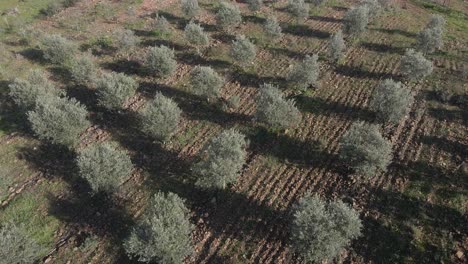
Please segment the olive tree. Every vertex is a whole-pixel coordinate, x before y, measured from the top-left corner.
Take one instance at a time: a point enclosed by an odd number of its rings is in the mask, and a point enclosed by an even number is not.
[[[263,122],[275,129],[284,129],[296,126],[301,121],[302,115],[295,105],[295,101],[292,99],[286,99],[283,93],[276,87],[270,84],[263,84],[260,88],[259,94],[257,95],[256,100],[257,104],[255,116],[256,120]]]
[[[204,30],[199,24],[195,24],[192,20],[189,24],[187,24],[184,31],[186,39],[188,40],[188,42],[197,47],[197,53],[199,53],[199,47],[207,45],[209,41],[208,35],[204,32]]]
[[[122,107],[125,101],[135,94],[138,84],[133,78],[122,73],[112,72],[103,75],[97,82],[97,91],[98,101],[100,105],[106,108],[111,110],[123,108]]]
[[[175,57],[174,51],[163,45],[159,47],[152,47],[147,54],[146,63],[151,72],[155,74],[160,77],[165,77],[171,75],[175,71],[177,67],[177,63]]]
[[[337,32],[330,37],[329,44],[329,55],[332,62],[336,62],[340,60],[343,56],[344,51],[346,48],[345,41],[344,43],[343,35],[341,30],[338,30]]]
[[[431,61],[425,58],[422,53],[414,51],[413,49],[408,49],[402,57],[400,63],[400,71],[403,76],[411,80],[418,80],[422,79],[431,74],[433,70],[433,66]]]
[[[88,113],[85,107],[73,98],[72,99],[49,96],[48,97],[42,96],[37,101],[34,110],[28,112],[27,115],[33,131],[40,139],[56,144],[60,144],[71,147],[78,142],[80,134],[84,132],[86,128],[90,126],[90,124],[87,118]]]
[[[125,52],[128,52],[135,48],[140,42],[140,39],[135,35],[134,31],[127,29],[125,30],[120,30],[116,31],[115,36],[115,43],[117,44],[117,48]]]
[[[261,8],[263,4],[263,0],[247,0],[248,8],[252,11],[259,11]]]
[[[268,37],[272,39],[277,39],[281,37],[282,35],[282,30],[275,16],[269,16],[266,20],[263,26],[265,32]]]
[[[297,89],[304,90],[311,86],[318,86],[319,68],[318,55],[315,54],[312,56],[307,55],[302,62],[298,63],[292,67],[287,76],[287,81],[293,83]]]
[[[293,17],[295,17],[297,21],[300,21],[305,19],[308,18],[309,14],[309,10],[310,8],[308,4],[303,0],[288,0],[288,10]]]
[[[236,38],[232,43],[230,50],[230,54],[231,58],[235,60],[238,63],[242,65],[247,65],[251,63],[252,63],[256,56],[256,48],[254,44],[247,38],[243,35],[239,35],[241,36],[236,36]]]
[[[98,143],[87,147],[79,152],[76,161],[79,171],[80,176],[86,180],[89,184],[94,193],[103,192],[111,193],[117,189],[130,174],[133,169],[133,165],[130,158],[125,150],[120,150],[111,144],[109,143]]]
[[[443,38],[444,28],[446,21],[442,16],[438,15],[433,15],[430,20],[425,29],[418,33],[416,45],[418,49],[424,53],[432,53],[438,49],[442,48],[443,44]]]
[[[408,114],[410,107],[413,102],[413,96],[410,90],[403,86],[400,82],[396,82],[390,79],[386,79],[380,83],[373,93],[369,105],[371,110],[375,111],[379,119],[385,122],[398,123],[404,116]]]
[[[225,189],[227,185],[235,181],[236,181],[242,167],[245,163],[247,154],[246,150],[247,144],[244,136],[233,128],[225,131],[210,140],[203,148],[201,152],[201,159],[193,167],[194,173],[199,177],[196,183],[197,186],[208,189]]]
[[[367,26],[369,21],[369,9],[367,5],[361,5],[357,7],[352,7],[345,15],[343,19],[344,19],[343,29],[344,33],[352,35],[358,35],[364,32],[365,32]]]
[[[161,93],[157,93],[154,99],[148,102],[141,112],[140,119],[140,126],[142,131],[146,134],[156,139],[164,142],[175,132],[180,122],[181,118],[182,111],[174,101],[162,95]]]
[[[26,111],[33,109],[38,99],[43,96],[56,96],[61,94],[60,90],[54,87],[54,85],[50,82],[45,74],[40,70],[31,70],[28,75],[26,79],[16,78],[9,86],[9,95],[15,103],[21,110]]]
[[[196,17],[199,13],[200,12],[200,8],[198,2],[198,0],[181,0],[181,7],[183,14],[187,17],[192,18]]]
[[[161,15],[157,15],[152,24],[152,29],[156,32],[161,34],[165,34],[170,33],[171,29],[170,23],[169,23],[165,17]]]
[[[71,42],[65,38],[59,35],[54,34],[52,35],[47,35],[42,38],[40,45],[40,47],[43,53],[44,58],[49,61],[55,64],[64,65],[69,62],[69,60],[73,59],[74,55],[76,52],[76,46]]]
[[[225,2],[221,2],[218,10],[216,14],[216,21],[218,26],[225,30],[230,30],[233,28],[238,26],[242,22],[242,18],[241,13],[237,5]]]
[[[93,59],[90,55],[81,55],[83,56],[78,56],[73,60],[70,61],[66,66],[70,73],[71,77],[76,84],[83,85],[90,85],[95,83],[97,79],[96,73],[98,72],[98,68],[95,63]]]
[[[340,140],[340,148],[339,153],[340,159],[344,162],[351,168],[355,169],[356,172],[365,176],[370,177],[379,171],[386,171],[387,167],[390,163],[392,158],[392,144],[381,136],[378,125],[370,124],[360,121],[352,124],[348,131],[344,134]]]
[[[293,209],[293,220],[291,226],[291,245],[294,251],[297,252],[305,263],[320,263],[326,260],[331,260],[338,256],[343,249],[350,244],[352,240],[357,238],[361,235],[362,223],[357,212],[353,209],[341,201],[334,201],[328,202],[324,201],[317,196],[308,194],[300,199]]]
[[[209,99],[218,97],[224,82],[223,78],[215,71],[211,67],[201,66],[197,66],[191,71],[190,81],[193,92],[197,95],[203,96]]]
[[[0,256],[1,258],[0,263],[10,264],[11,263],[21,263],[19,264],[35,263],[41,256],[40,254],[45,250],[42,246],[26,234],[26,232],[20,227],[13,223],[3,223],[0,227]]]
[[[371,21],[377,18],[381,15],[382,11],[382,7],[379,1],[377,0],[364,0],[360,2],[361,7],[362,6],[366,6],[368,10],[368,17],[369,21]]]
[[[193,252],[193,246],[191,240],[191,233],[194,228],[189,220],[190,216],[190,212],[185,205],[185,201],[173,193],[164,194],[158,191],[152,198],[144,213],[135,226],[131,229],[130,234],[124,241],[123,246],[127,254],[130,258],[134,258],[141,262],[149,262],[165,264],[172,264],[183,263],[184,258]]]

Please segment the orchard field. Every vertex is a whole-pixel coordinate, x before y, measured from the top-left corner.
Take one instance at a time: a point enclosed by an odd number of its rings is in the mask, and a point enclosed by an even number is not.
[[[129,237],[148,215],[159,194],[173,193],[182,199],[186,219],[182,219],[180,229],[188,228],[190,249],[183,257],[185,263],[306,263],[307,259],[298,249],[294,226],[297,222],[298,202],[311,195],[325,201],[341,201],[360,218],[360,234],[346,240],[328,262],[347,263],[467,263],[468,245],[468,128],[468,2],[461,0],[401,0],[373,1],[386,4],[375,17],[369,20],[360,34],[343,33],[345,48],[337,61],[330,59],[330,38],[350,21],[346,14],[363,3],[343,0],[307,1],[310,7],[303,18],[295,16],[288,1],[263,1],[258,10],[249,9],[249,0],[226,1],[240,9],[242,22],[227,28],[220,27],[219,11],[223,7],[218,0],[198,0],[199,11],[192,19],[177,0],[7,0],[0,3],[0,206],[1,247],[12,244],[12,238],[6,239],[6,229],[14,225],[31,245],[32,259],[39,263],[138,263],[138,258],[128,249]],[[52,86],[53,98],[67,98],[86,109],[82,129],[69,145],[47,132],[54,130],[54,125],[46,124],[45,132],[32,116],[46,118],[50,104],[60,108],[58,99],[38,96],[27,114],[12,94],[13,86],[29,78],[32,69],[41,70],[48,80],[40,87]],[[374,129],[392,153],[385,167],[366,175],[359,173],[359,159],[348,163],[343,157],[343,138],[361,121],[374,126],[365,127],[366,132]],[[435,14],[444,17],[442,45],[421,54],[432,64],[432,72],[423,78],[403,74],[401,64],[409,49],[420,49],[421,32]],[[242,146],[225,159],[233,164],[238,157],[243,162],[220,172],[235,178],[214,188],[204,188],[217,180],[209,178],[200,183],[212,166],[206,159],[215,148],[214,139],[228,131],[245,136],[245,142],[234,141],[228,147]],[[408,90],[406,110],[395,122],[382,121],[374,105],[376,91],[386,79],[392,79]],[[94,145],[114,150],[114,162],[109,161],[107,171],[118,174],[128,170],[110,185],[86,176],[83,164],[97,162],[95,156],[86,160]],[[272,84],[281,99],[271,111],[289,107],[288,113],[278,113],[281,125],[275,126],[259,114],[266,91],[264,84]],[[222,80],[219,89],[208,95],[195,89],[193,75],[201,66],[212,68]],[[170,133],[155,136],[154,130],[172,126],[170,119],[142,128],[141,120],[155,112],[179,108],[180,116]],[[305,83],[290,75],[307,58],[317,59],[318,78],[301,88]],[[68,63],[54,61],[53,56],[60,47],[59,34],[69,45],[73,56]],[[256,48],[252,60],[243,53],[237,56],[233,48],[241,35]],[[191,21],[205,30],[208,40],[188,41],[186,27]],[[173,51],[176,64],[165,73],[163,67],[151,65],[149,56],[169,58]],[[283,32],[276,37],[267,34],[263,25],[274,16]],[[0,250],[0,264],[16,258],[12,251]],[[81,80],[74,71],[74,62],[84,57]],[[80,110],[70,107],[72,115],[63,120],[79,120]],[[116,99],[113,94],[105,94],[116,87],[126,96]],[[174,205],[163,206],[152,209],[170,213]],[[154,263],[178,263],[158,256]],[[49,121],[67,129],[58,119]],[[168,47],[160,55],[155,47]],[[121,78],[119,85],[112,86],[113,79]],[[383,148],[377,147],[374,155],[378,157]],[[163,201],[179,201],[166,195]]]

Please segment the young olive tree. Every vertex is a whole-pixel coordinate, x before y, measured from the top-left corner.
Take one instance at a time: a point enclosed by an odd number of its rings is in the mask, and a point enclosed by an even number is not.
[[[185,28],[184,32],[186,38],[192,45],[196,46],[197,52],[197,53],[201,53],[199,51],[199,47],[207,45],[209,41],[208,35],[204,32],[204,30],[199,24],[195,24],[195,23],[191,21]]]
[[[115,33],[115,42],[117,45],[118,49],[119,49],[124,52],[130,52],[140,43],[140,39],[135,35],[134,31],[130,30],[126,29],[128,30],[120,30]]]
[[[411,80],[418,80],[422,79],[431,74],[433,69],[432,62],[424,57],[422,53],[414,51],[413,49],[408,49],[402,57],[400,63],[400,71],[403,76]]]
[[[132,229],[129,235],[124,242],[123,246],[127,254],[130,258],[134,258],[141,262],[149,263],[150,262],[154,263],[171,264],[183,263],[184,258],[193,252],[193,246],[191,240],[191,233],[194,228],[189,220],[190,216],[190,212],[185,205],[185,201],[173,193],[164,194],[158,191],[152,198],[148,207],[136,225]]]
[[[329,54],[331,61],[335,63],[339,61],[343,56],[344,51],[346,48],[345,41],[344,43],[343,35],[341,30],[338,30],[337,32],[330,37],[329,44]]]
[[[364,32],[365,32],[367,26],[369,21],[369,9],[367,5],[359,5],[361,6],[351,8],[345,15],[344,17],[343,32],[347,34],[354,35],[358,35]]]
[[[302,90],[306,90],[308,87],[313,86],[318,87],[319,69],[318,55],[315,54],[312,56],[307,55],[303,61],[296,64],[289,72],[287,77],[287,81],[293,83],[297,89]]]
[[[82,55],[84,56],[79,56],[75,59],[70,61],[66,66],[70,73],[71,77],[76,84],[83,85],[90,85],[95,83],[97,79],[98,68],[95,63],[93,59],[90,55]]]
[[[161,15],[157,15],[152,24],[152,28],[154,31],[155,32],[161,34],[167,34],[171,32],[171,26],[170,24],[165,17]]]
[[[277,39],[282,37],[282,30],[279,23],[276,18],[277,17],[271,16],[267,18],[263,26],[265,32],[268,37],[272,39]]]
[[[97,82],[97,93],[99,104],[104,107],[108,109],[113,110],[121,109],[126,100],[135,94],[138,84],[133,78],[122,73],[111,72],[103,75]]]
[[[182,111],[174,101],[164,96],[160,93],[157,93],[154,99],[147,103],[143,109],[140,116],[140,126],[142,131],[146,134],[158,140],[163,142],[169,139],[171,135],[175,132],[180,122],[181,118]]]
[[[444,28],[446,21],[442,16],[438,15],[433,15],[430,20],[425,29],[418,33],[416,45],[419,50],[426,54],[428,53],[432,53],[438,49],[441,49],[443,45],[443,38]]]
[[[0,227],[0,254],[1,258],[0,263],[6,263],[4,264],[15,263],[25,264],[30,263],[36,263],[41,256],[40,255],[45,249],[35,241],[26,234],[23,228],[19,227],[13,223],[3,223]]]
[[[331,260],[338,256],[343,249],[350,244],[352,240],[357,238],[361,235],[362,223],[357,212],[347,205],[340,201],[325,202],[318,197],[308,194],[300,199],[293,209],[293,219],[291,227],[291,243],[292,247],[299,255],[305,263],[320,263],[326,260]]]
[[[81,177],[87,180],[94,193],[102,192],[111,193],[116,190],[121,183],[128,177],[133,169],[133,165],[130,158],[125,150],[119,150],[109,143],[100,143],[98,144],[94,144],[83,149],[79,154],[76,161],[79,169],[79,173]]]
[[[191,86],[194,93],[201,96],[205,97],[209,99],[218,97],[221,89],[224,83],[223,78],[215,71],[211,67],[201,66],[197,66],[192,70],[190,78]]]
[[[71,147],[75,145],[78,142],[80,134],[85,131],[86,128],[90,126],[90,122],[87,119],[88,112],[84,106],[74,99],[62,98],[54,96],[43,96],[37,99],[35,108],[27,113],[30,124],[32,129],[38,137],[42,140],[48,141],[54,144],[60,144]]]
[[[382,11],[382,7],[378,0],[364,0],[360,2],[361,7],[362,6],[366,6],[368,10],[368,17],[369,21],[371,21],[377,18],[381,15]]]
[[[76,46],[71,42],[65,38],[59,35],[53,34],[55,35],[48,35],[44,36],[40,43],[40,47],[43,53],[44,58],[49,61],[55,64],[64,65],[73,59],[74,55],[76,52]]]
[[[227,185],[235,181],[236,181],[242,167],[245,163],[247,154],[246,150],[247,144],[244,135],[233,129],[229,129],[224,131],[220,134],[209,141],[204,147],[201,152],[202,156],[201,160],[193,166],[193,171],[200,177],[196,183],[199,187],[209,189],[225,189]]]
[[[388,122],[396,124],[406,115],[408,114],[410,107],[413,102],[413,96],[410,90],[403,86],[400,82],[396,82],[391,79],[386,79],[380,83],[373,93],[369,105],[371,110],[375,111],[379,119],[385,122]]]
[[[390,163],[392,158],[392,144],[381,136],[378,125],[372,124],[368,124],[364,122],[355,122],[349,129],[340,140],[340,145],[339,156],[348,166],[354,169],[358,173],[368,177],[371,177],[379,171],[386,171],[387,167]]]
[[[257,106],[255,116],[256,120],[263,122],[275,129],[286,129],[298,125],[302,118],[302,115],[295,105],[295,101],[292,99],[286,99],[283,93],[276,87],[270,84],[263,84],[260,88],[259,93],[256,98]]]
[[[146,63],[151,72],[155,74],[160,77],[166,77],[170,75],[175,71],[177,67],[177,63],[175,57],[174,51],[163,45],[159,47],[154,47],[150,49],[147,55]]]
[[[238,26],[242,22],[242,18],[241,13],[237,5],[225,2],[221,2],[218,10],[216,14],[216,19],[217,25],[223,29],[224,30],[230,30],[233,28]]]
[[[26,79],[16,78],[9,86],[9,95],[15,103],[21,110],[26,111],[32,110],[37,102],[38,98],[42,97],[53,96],[57,96],[61,94],[61,91],[55,87],[48,79],[46,75],[40,70],[31,70],[29,74]]]
[[[198,0],[181,0],[181,8],[184,15],[185,16],[189,18],[193,18],[197,16],[199,14],[200,10],[199,3],[198,5]]]
[[[308,18],[309,14],[309,10],[310,8],[308,4],[303,0],[288,0],[288,9],[291,15],[296,18],[297,21],[302,21]]]
[[[431,16],[430,20],[426,26],[426,28],[432,28],[437,29],[441,31],[444,31],[444,29],[446,22],[445,18],[443,16],[435,14]]]
[[[233,41],[230,50],[230,57],[238,63],[244,66],[252,63],[256,56],[256,48],[254,44],[248,39],[243,35],[239,35],[241,36],[236,36],[236,40]]]
[[[259,11],[261,8],[263,4],[263,0],[247,0],[247,2],[249,10],[253,11],[256,12],[254,11]]]

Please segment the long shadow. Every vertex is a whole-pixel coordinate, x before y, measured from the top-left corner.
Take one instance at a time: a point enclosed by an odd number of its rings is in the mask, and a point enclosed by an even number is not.
[[[378,80],[383,79],[391,78],[395,80],[401,79],[400,78],[400,76],[391,73],[377,72],[371,72],[367,70],[362,69],[347,65],[340,65],[335,68],[336,72],[342,75],[354,78],[368,79],[369,78]]]
[[[144,70],[140,62],[131,60],[130,61],[125,59],[119,59],[118,61],[114,61],[102,63],[101,67],[115,72],[124,73],[128,75],[143,75],[147,74]]]
[[[249,22],[251,23],[263,25],[267,19],[263,18],[253,15],[245,15],[242,17],[244,22]]]
[[[175,50],[176,51],[184,51],[188,49],[189,48],[185,45],[181,45],[169,40],[163,39],[157,38],[159,39],[146,39],[141,42],[140,45],[144,47],[148,46],[152,46],[152,47],[156,46],[160,47],[159,46],[163,45]]]
[[[293,51],[289,49],[281,47],[268,47],[269,51],[274,54],[284,55],[293,59],[300,59],[300,60],[304,59],[304,58],[306,54],[304,54],[300,52]]]
[[[376,31],[393,35],[394,34],[398,34],[409,38],[413,38],[417,36],[417,35],[418,34],[414,33],[399,29],[392,29],[380,28],[376,28],[374,29],[370,29]]]
[[[202,57],[199,55],[195,53],[187,52],[183,52],[185,53],[180,53],[176,55],[177,57],[177,61],[179,61],[189,65],[196,66],[200,65],[201,66],[210,66],[215,69],[217,70],[221,70],[229,68],[232,64],[228,61],[217,59],[212,59],[204,57]]]
[[[468,124],[468,111],[461,110],[457,109],[453,109],[433,108],[428,108],[428,113],[435,118],[439,120],[446,121],[446,120],[451,121],[461,122],[466,125]]]
[[[309,19],[325,22],[340,23],[344,22],[343,21],[343,19],[336,18],[332,17],[316,16],[310,16]]]
[[[310,28],[306,25],[303,25],[298,24],[294,25],[290,25],[284,28],[282,32],[303,37],[311,37],[323,39],[326,39],[330,37],[330,33],[324,31],[316,30]]]
[[[404,53],[406,48],[402,47],[395,47],[388,44],[375,43],[367,42],[361,42],[360,45],[365,48],[369,50],[378,52],[387,53],[393,53],[403,55]]]
[[[278,85],[279,87],[283,87],[287,84],[285,83],[287,82],[285,78],[280,76],[259,76],[255,73],[249,72],[247,72],[241,69],[236,69],[233,73],[233,79],[237,81],[243,86],[259,87],[261,85],[265,83],[268,83]]]
[[[44,59],[43,53],[40,49],[34,48],[27,48],[27,49],[20,51],[19,54],[25,58],[33,62],[43,65],[47,63],[47,61],[48,60]]]
[[[453,141],[446,138],[444,138],[428,135],[423,135],[420,137],[420,141],[425,144],[430,145],[434,145],[438,148],[446,152],[460,156],[462,159],[468,157],[468,145],[466,145],[461,142]]]
[[[158,14],[165,17],[169,23],[176,25],[178,29],[184,29],[185,25],[190,21],[182,17],[175,16],[174,14],[164,11],[158,11]]]
[[[375,113],[369,109],[361,107],[343,104],[339,102],[327,101],[323,100],[322,98],[305,96],[306,95],[301,95],[296,97],[296,101],[298,108],[304,111],[308,112],[322,115],[337,114],[346,114],[345,118],[349,117],[349,118],[357,120],[364,120],[368,122],[375,122]]]
[[[236,38],[236,36],[225,32],[221,32],[213,34],[212,33],[211,37],[216,40],[220,41],[227,44],[231,44]]]

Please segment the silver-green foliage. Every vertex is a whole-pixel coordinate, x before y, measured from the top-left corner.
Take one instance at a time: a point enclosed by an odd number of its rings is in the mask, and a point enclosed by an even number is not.
[[[365,176],[372,177],[379,171],[386,171],[387,167],[390,163],[392,158],[392,144],[381,136],[378,125],[370,124],[361,121],[353,124],[340,140],[340,147],[339,156],[349,167],[354,168],[356,172]]]
[[[98,143],[87,147],[80,152],[77,158],[77,163],[80,176],[87,180],[91,187],[94,193],[103,192],[114,192],[118,187],[130,174],[133,168],[132,162],[131,161],[125,150],[119,150],[109,143]]]
[[[132,30],[126,29],[128,30],[120,30],[115,33],[115,42],[120,50],[127,51],[128,51],[136,47],[140,42],[140,40],[135,34]]]
[[[26,79],[16,78],[9,86],[9,95],[18,107],[25,111],[33,109],[38,99],[43,96],[56,96],[61,94],[60,90],[54,87],[55,86],[51,83],[43,72],[39,70],[31,70],[29,74]]]
[[[12,223],[3,223],[0,229],[0,263],[9,264],[27,264],[34,263],[41,257],[40,255],[44,248],[26,234],[24,230],[16,225]]]
[[[333,62],[337,62],[339,60],[343,57],[343,53],[346,47],[343,37],[342,31],[338,30],[337,32],[330,37],[329,46],[329,54],[330,58]]]
[[[181,7],[183,14],[187,17],[192,18],[198,15],[200,11],[200,6],[199,8],[198,0],[181,0]]]
[[[216,21],[218,26],[225,30],[229,30],[237,26],[242,22],[242,18],[241,13],[238,6],[237,5],[225,2],[221,2],[218,10],[216,14]]]
[[[413,80],[417,80],[422,79],[427,76],[431,74],[433,69],[433,66],[431,61],[425,58],[421,52],[417,52],[412,49],[408,49],[402,57],[400,63],[400,71],[402,75],[409,79]]]
[[[267,18],[263,26],[266,34],[269,38],[276,39],[281,37],[282,35],[282,30],[279,23],[276,18],[277,17],[271,16]]]
[[[361,5],[357,7],[352,7],[345,15],[344,17],[343,32],[347,34],[353,34],[358,35],[364,32],[365,32],[367,26],[369,21],[369,9],[367,5]]]
[[[165,17],[161,15],[157,15],[153,22],[152,28],[157,32],[165,34],[169,33],[171,31],[171,27],[170,24]]]
[[[248,8],[252,11],[256,11],[260,10],[263,4],[263,0],[247,0]]]
[[[208,36],[204,31],[204,30],[200,25],[195,23],[191,21],[189,24],[187,24],[184,31],[186,39],[193,45],[198,46],[203,46],[208,44],[209,40]]]
[[[124,241],[123,245],[126,252],[131,258],[135,258],[139,261],[148,263],[151,262],[165,264],[176,264],[183,263],[184,258],[193,252],[193,247],[191,241],[191,233],[194,228],[189,219],[189,212],[184,203],[185,201],[175,194],[170,192],[166,195],[158,191],[152,198],[148,207],[136,226],[132,228],[129,237]]]
[[[147,103],[143,109],[141,113],[140,122],[140,126],[143,132],[150,136],[155,138],[161,141],[167,140],[175,131],[180,122],[181,118],[182,111],[174,101],[164,96],[160,93],[157,93],[154,99]]]
[[[175,71],[177,67],[177,63],[175,59],[175,55],[173,50],[163,45],[159,47],[152,47],[147,54],[146,63],[149,69],[159,77],[165,77],[171,75]]]
[[[87,118],[88,113],[85,107],[73,98],[71,99],[54,96],[41,96],[37,101],[34,110],[28,112],[28,119],[31,124],[32,129],[38,137],[42,140],[48,141],[55,144],[60,144],[71,147],[77,143],[80,135],[90,124]]]
[[[319,68],[318,55],[315,54],[312,56],[307,55],[303,61],[296,64],[290,71],[286,79],[290,82],[295,84],[296,88],[301,90],[305,90],[310,86],[318,86]]]
[[[69,62],[68,61],[73,59],[74,55],[76,52],[76,48],[74,44],[65,38],[59,35],[53,34],[55,35],[47,35],[42,38],[40,45],[44,58],[55,64],[63,65]]]
[[[256,48],[254,44],[247,38],[243,35],[239,35],[241,36],[236,36],[236,38],[232,43],[230,50],[230,56],[241,65],[246,65],[252,63],[256,56]]]
[[[276,87],[270,84],[263,84],[256,99],[257,105],[255,116],[258,121],[263,122],[275,129],[284,129],[296,126],[301,121],[302,115],[295,105],[295,101],[292,99],[286,99],[283,93]]]
[[[376,111],[377,117],[384,122],[397,123],[409,112],[410,107],[413,102],[413,96],[410,90],[403,86],[400,82],[396,82],[391,79],[386,79],[380,83],[373,93],[369,105],[371,110]]]
[[[371,21],[377,18],[381,15],[382,11],[382,7],[379,1],[377,0],[362,0],[360,3],[361,6],[366,6],[368,10],[368,17],[369,21]]]
[[[201,152],[202,156],[201,160],[193,166],[193,171],[200,177],[196,183],[199,187],[209,189],[225,189],[227,184],[234,182],[237,178],[243,165],[245,164],[247,152],[246,151],[247,143],[244,136],[234,129],[230,129],[224,131],[220,134],[209,141],[204,147]]]
[[[195,94],[203,96],[209,99],[212,98],[218,97],[221,89],[224,83],[223,78],[215,71],[211,67],[203,66],[196,66],[192,71],[190,80],[192,89]]]
[[[418,33],[416,45],[418,49],[424,53],[431,53],[438,49],[442,48],[443,44],[443,38],[444,28],[446,21],[442,16],[438,15],[432,15],[431,19],[425,29]]]
[[[288,9],[292,16],[294,17],[299,21],[306,19],[309,15],[309,10],[310,8],[308,4],[303,0],[288,0]]]
[[[70,73],[71,77],[76,84],[85,85],[90,85],[95,83],[97,79],[98,68],[95,63],[93,59],[90,55],[82,55],[84,56],[79,56],[73,60],[70,61],[66,66]]]
[[[97,91],[98,101],[100,105],[105,107],[109,109],[120,109],[123,105],[129,98],[135,94],[138,84],[133,78],[122,73],[111,72],[103,75],[97,82]]]
[[[340,201],[327,202],[322,200],[317,196],[307,195],[300,199],[298,203],[294,208],[293,222],[291,228],[291,243],[293,248],[299,255],[305,263],[320,263],[325,260],[330,260],[335,258],[352,240],[358,238],[361,234],[362,224],[357,212],[347,205]]]

